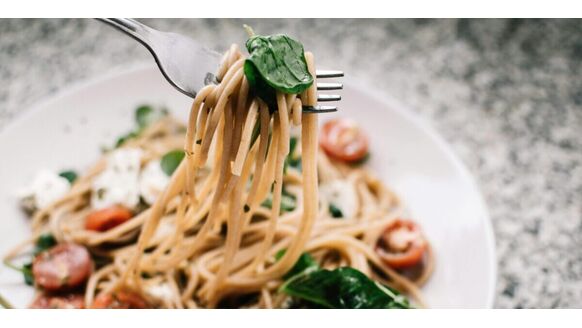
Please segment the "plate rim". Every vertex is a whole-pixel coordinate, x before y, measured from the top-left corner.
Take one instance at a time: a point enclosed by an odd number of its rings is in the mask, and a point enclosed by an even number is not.
[[[452,147],[428,121],[397,99],[388,93],[384,92],[357,77],[343,77],[344,82],[357,91],[388,107],[416,126],[431,139],[458,172],[461,179],[473,190],[484,221],[487,253],[489,288],[485,304],[487,308],[494,308],[496,293],[498,266],[496,255],[496,240],[492,220],[484,197],[475,178],[464,163],[454,151]],[[6,134],[24,124],[27,120],[45,107],[64,98],[73,95],[81,90],[117,77],[155,68],[155,63],[147,61],[141,61],[131,64],[112,68],[100,73],[83,78],[64,85],[55,92],[49,93],[35,100],[24,113],[13,118],[0,129],[0,139]],[[341,102],[338,106],[338,110],[341,111]]]

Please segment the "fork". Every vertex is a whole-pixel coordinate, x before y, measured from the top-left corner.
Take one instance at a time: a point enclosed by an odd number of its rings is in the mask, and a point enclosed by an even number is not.
[[[118,30],[128,35],[146,47],[153,56],[160,70],[167,81],[179,91],[188,96],[194,98],[199,90],[206,85],[217,82],[213,72],[217,71],[221,58],[219,53],[205,47],[198,42],[181,34],[159,31],[130,18],[98,18],[99,21],[109,24]],[[335,112],[338,107],[330,105],[318,105],[316,106],[304,106],[302,111],[314,113]],[[316,77],[319,79],[343,77],[343,72],[335,70],[316,70]],[[343,89],[343,84],[338,82],[322,82],[317,84],[317,90],[325,91],[330,90],[339,90]],[[340,101],[342,96],[333,94],[318,94],[318,102]]]

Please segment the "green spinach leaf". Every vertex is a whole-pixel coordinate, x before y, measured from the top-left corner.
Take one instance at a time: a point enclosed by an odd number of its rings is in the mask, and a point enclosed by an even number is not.
[[[292,268],[282,277],[285,279],[290,279],[296,275],[308,272],[311,272],[319,269],[319,265],[312,256],[308,253],[303,253],[299,258]],[[280,260],[286,252],[286,249],[283,249],[277,252],[275,256],[276,260]]]
[[[136,109],[135,118],[139,128],[142,129],[159,120],[168,114],[167,110],[163,109],[155,109],[151,106],[147,105],[142,105]]]
[[[293,211],[296,207],[296,199],[294,195],[287,193],[284,188],[282,191],[281,200],[280,213],[288,212]],[[261,206],[268,208],[272,208],[273,196],[272,194],[269,194],[267,198],[261,203]]]
[[[57,245],[57,242],[55,238],[52,234],[48,233],[39,236],[35,244],[35,248],[34,253],[35,255],[39,253],[49,249]]]
[[[25,283],[30,286],[33,286],[34,284],[34,277],[32,271],[32,263],[28,263],[24,265],[23,264],[22,271],[21,269],[24,279]]]
[[[70,184],[74,184],[73,183],[77,178],[78,176],[76,172],[72,170],[67,170],[59,173],[59,177],[60,176],[68,180]]]
[[[275,92],[277,91],[296,94],[300,93],[313,84],[313,78],[308,69],[304,54],[304,50],[302,44],[286,35],[278,34],[279,35],[265,36],[256,35],[249,38],[245,44],[250,55],[245,61],[244,68],[244,72],[250,85],[261,98],[270,105],[276,104],[275,97]]]
[[[171,176],[185,156],[185,154],[183,150],[174,150],[167,153],[162,157],[161,162],[161,167],[164,172],[169,176]]]
[[[297,275],[286,282],[279,290],[291,296],[322,306],[329,308],[346,309],[401,309],[410,308],[410,304],[406,298],[395,291],[370,279],[358,270],[348,267],[344,267],[333,270],[318,270]]]
[[[329,206],[329,211],[333,218],[343,218],[343,214],[340,208],[339,208],[335,205],[332,203],[330,203]]]

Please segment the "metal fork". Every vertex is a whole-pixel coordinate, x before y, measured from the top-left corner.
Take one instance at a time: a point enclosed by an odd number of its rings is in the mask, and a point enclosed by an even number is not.
[[[125,18],[98,18],[98,20],[108,24],[136,40],[146,47],[153,56],[160,70],[168,82],[178,90],[188,96],[194,98],[197,92],[206,85],[217,82],[214,73],[218,69],[221,57],[219,53],[205,47],[196,41],[181,34],[159,31],[145,25],[133,19]],[[304,106],[302,111],[315,113],[332,112],[337,111],[337,107],[328,105],[319,105],[315,106]],[[334,70],[317,70],[315,76],[319,79],[343,77],[343,72]],[[317,84],[317,90],[339,90],[343,88],[343,84],[338,82],[322,82]],[[333,94],[318,94],[318,102],[340,101],[342,96]]]

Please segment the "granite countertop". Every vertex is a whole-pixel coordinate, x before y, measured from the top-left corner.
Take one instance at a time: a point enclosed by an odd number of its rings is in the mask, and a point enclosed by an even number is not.
[[[145,20],[160,29],[188,34],[217,49],[225,49],[233,35],[242,34],[241,25],[248,22],[258,31],[281,31],[295,36],[318,55],[318,61],[328,67],[339,67],[391,94],[432,124],[452,146],[476,178],[488,204],[495,231],[499,270],[495,306],[504,308],[527,307],[582,307],[582,22],[578,20],[343,20]],[[0,19],[0,129],[38,100],[72,83],[133,62],[149,60],[149,54],[140,46],[100,23],[90,20],[20,20]]]

